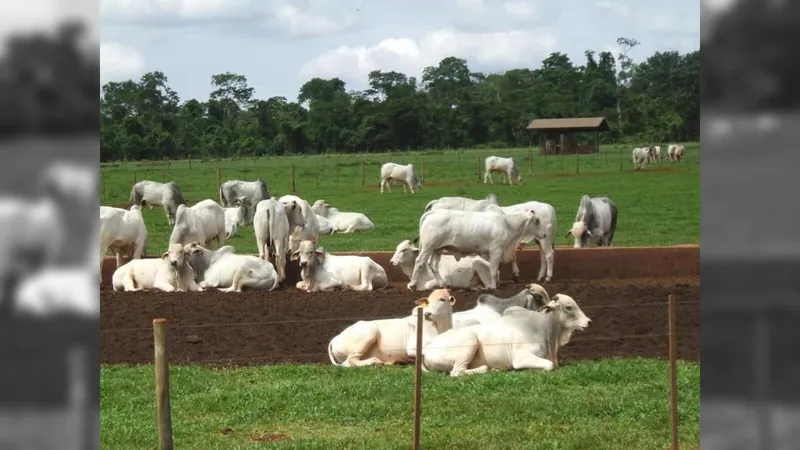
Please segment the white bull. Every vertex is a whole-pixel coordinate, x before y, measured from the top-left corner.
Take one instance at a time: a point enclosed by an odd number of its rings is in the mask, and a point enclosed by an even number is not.
[[[418,306],[413,309],[411,315],[401,318],[361,321],[352,324],[331,340],[328,346],[329,359],[334,366],[354,367],[376,365],[390,365],[400,362],[407,362],[416,352],[416,326],[418,314],[423,313],[423,347],[436,336],[450,329],[452,325],[452,306],[456,303],[456,299],[448,289],[439,289],[434,291],[427,297],[415,301]]]
[[[317,220],[317,216],[313,211],[309,202],[295,195],[285,195],[277,200],[286,205],[290,202],[294,202],[299,205],[302,213],[305,224],[295,228],[290,233],[288,253],[295,252],[299,247],[299,243],[304,240],[309,240],[316,243],[319,242],[319,224]]]
[[[359,291],[370,291],[376,288],[385,288],[388,284],[388,278],[384,269],[369,257],[350,255],[333,255],[325,252],[323,248],[315,248],[315,244],[311,241],[302,241],[298,250],[292,253],[291,260],[299,262],[302,280],[297,283],[296,288],[310,292],[329,291],[337,287]]]
[[[478,297],[476,306],[471,309],[454,313],[453,316],[453,328],[461,328],[474,325],[490,323],[501,318],[505,310],[513,306],[525,308],[531,310],[536,310],[542,307],[550,301],[547,291],[541,286],[537,284],[529,284],[520,292],[513,296],[506,298],[501,298],[489,293],[482,294]]]
[[[649,159],[649,152],[647,148],[640,148],[638,147],[632,150],[632,156],[633,164],[635,169],[640,169],[644,168]]]
[[[224,209],[212,199],[206,199],[190,207],[179,205],[175,217],[175,224],[169,240],[169,244],[179,244],[183,245],[193,242],[199,242],[209,248],[213,240],[217,240],[218,247],[224,246],[226,231]]]
[[[130,261],[115,271],[112,277],[112,286],[114,290],[135,291],[155,289],[163,292],[186,291],[204,291],[195,281],[195,273],[187,260],[183,244],[171,244],[168,251],[163,254],[160,259],[139,259]]]
[[[270,198],[266,182],[260,178],[253,181],[229,180],[220,185],[219,190],[220,205],[224,207],[232,207],[238,204],[246,204],[247,207],[246,224],[251,224],[253,219],[254,207],[261,201]],[[241,200],[243,196],[247,202]]]
[[[368,231],[374,228],[373,222],[363,213],[351,212],[341,212],[336,208],[331,206],[324,200],[317,200],[311,208],[314,213],[319,216],[325,217],[331,227],[333,232],[352,233],[358,231]]]
[[[442,197],[432,201],[427,204],[424,212],[443,209],[450,210],[455,210],[479,212],[488,210],[492,205],[497,206],[500,204],[496,195],[492,193],[485,198],[480,200],[476,200],[464,197]]]
[[[439,272],[437,267],[442,252],[453,254],[458,258],[468,255],[477,255],[489,260],[491,275],[489,289],[496,289],[500,264],[510,262],[515,280],[519,278],[519,269],[516,259],[516,252],[525,236],[532,236],[537,239],[544,239],[547,233],[534,211],[505,215],[499,207],[493,207],[497,211],[492,210],[485,212],[472,212],[445,210],[437,210],[426,213],[420,218],[419,239],[420,253],[415,264],[411,279],[407,286],[412,291],[416,286],[425,264],[435,273]]]
[[[534,212],[541,223],[541,227],[544,233],[545,238],[539,239],[533,234],[524,236],[521,242],[522,246],[529,244],[532,241],[536,242],[539,250],[540,262],[540,269],[537,277],[537,281],[541,281],[550,282],[553,276],[554,264],[554,241],[556,233],[556,212],[551,204],[535,201],[528,202],[502,207],[499,208],[506,214],[517,214],[529,210]]]
[[[223,292],[241,292],[245,288],[252,290],[264,290],[271,291],[277,288],[279,284],[279,277],[273,265],[269,262],[255,256],[235,254],[232,246],[225,246],[215,251],[204,248],[198,243],[194,242],[184,247],[189,259],[189,263],[202,280],[199,284],[201,288],[213,287]]]
[[[415,173],[413,164],[402,165],[390,162],[382,165],[381,169],[380,184],[381,193],[383,193],[385,187],[391,194],[391,184],[401,184],[405,194],[407,191],[406,186],[410,190],[412,194],[419,192],[422,188],[422,184]]]
[[[169,225],[174,225],[178,206],[187,204],[177,183],[173,181],[166,183],[161,183],[147,180],[143,180],[134,184],[131,190],[129,203],[141,206],[146,205],[152,210],[154,206],[163,206]]]
[[[564,294],[557,294],[537,312],[513,305],[505,310],[501,319],[489,323],[450,330],[435,337],[423,349],[423,370],[449,372],[451,376],[485,373],[491,370],[510,370],[533,369],[549,371],[558,367],[558,349],[569,342],[573,332],[587,328],[591,321],[581,310],[573,298]]]
[[[260,258],[267,261],[272,260],[277,270],[279,282],[283,282],[285,278],[286,260],[290,247],[290,238],[294,230],[303,227],[306,223],[300,206],[296,201],[292,200],[283,203],[273,199],[267,199],[260,202],[256,205],[254,219],[254,230]]]
[[[119,268],[122,264],[122,254],[126,255],[132,259],[141,259],[144,255],[148,234],[141,210],[138,205],[132,205],[129,210],[105,206],[100,206],[100,250],[101,262],[109,249],[115,253],[116,259],[116,267]]]
[[[509,184],[521,184],[522,178],[514,161],[513,158],[509,157],[488,156],[485,160],[484,185],[487,181],[493,184],[492,173],[499,172],[503,174],[505,182]]]
[[[439,288],[465,288],[476,289],[480,287],[488,287],[491,279],[489,262],[478,256],[471,256],[463,257],[458,260],[452,255],[441,255],[439,266],[439,273],[435,274],[426,266],[418,278],[415,290],[429,290]],[[390,261],[392,265],[400,268],[406,276],[411,277],[419,251],[410,240],[403,240],[397,247],[395,252]]]

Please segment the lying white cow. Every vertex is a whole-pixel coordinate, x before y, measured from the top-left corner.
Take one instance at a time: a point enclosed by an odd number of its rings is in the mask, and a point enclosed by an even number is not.
[[[491,370],[508,370],[535,369],[549,371],[558,367],[558,349],[569,342],[573,331],[587,328],[591,321],[581,310],[573,298],[564,294],[557,294],[537,312],[513,305],[505,310],[501,319],[485,324],[452,329],[433,338],[423,349],[423,370],[447,372],[453,377],[468,374],[486,373]]]
[[[521,184],[522,178],[514,161],[510,156],[509,158],[494,156],[490,156],[485,159],[484,185],[487,181],[493,184],[492,173],[498,172],[503,173],[504,181],[510,184]]]
[[[301,226],[292,229],[289,240],[288,254],[294,252],[299,248],[299,243],[303,240],[310,240],[316,243],[319,242],[319,225],[317,221],[317,216],[313,211],[310,204],[306,200],[294,195],[285,195],[277,200],[285,205],[294,202],[300,206],[305,224]]]
[[[14,311],[15,315],[43,318],[66,314],[89,318],[99,318],[100,310],[99,292],[97,286],[96,274],[91,271],[81,268],[49,268],[26,277],[21,282],[16,291],[14,305]]]
[[[245,227],[252,219],[253,214],[250,210],[254,210],[246,197],[240,197],[235,200],[233,207],[223,207],[224,211],[226,235],[226,239],[229,239],[235,235],[240,227]]]
[[[319,216],[325,217],[328,221],[334,232],[351,233],[358,231],[368,231],[373,229],[374,225],[366,215],[362,213],[350,212],[341,212],[336,208],[331,206],[324,200],[317,200],[311,208],[314,213]]]
[[[163,254],[160,259],[138,259],[130,261],[115,271],[112,277],[112,285],[114,290],[135,291],[155,289],[163,292],[186,291],[204,291],[195,281],[195,272],[189,264],[182,244],[171,244],[168,251]]]
[[[151,210],[156,206],[163,206],[165,212],[167,216],[169,225],[174,225],[177,209],[179,205],[185,205],[186,202],[178,185],[173,181],[166,183],[162,183],[146,180],[135,183],[131,190],[129,203],[141,206],[147,204]]]
[[[220,185],[219,190],[220,205],[224,207],[232,207],[242,202],[241,198],[243,197],[247,200],[248,212],[251,212],[247,217],[247,224],[251,223],[253,219],[253,207],[261,201],[270,198],[266,183],[261,178],[250,182],[238,180],[230,180],[226,181]]]
[[[413,194],[420,191],[422,187],[422,184],[414,172],[414,168],[413,164],[402,165],[390,162],[382,165],[381,170],[380,185],[381,193],[383,193],[385,187],[391,194],[391,184],[401,184],[405,194],[407,191],[406,186]]]
[[[218,247],[224,246],[226,231],[224,209],[212,199],[206,199],[190,207],[179,205],[176,212],[175,223],[169,240],[169,244],[179,244],[183,245],[193,242],[201,242],[205,247],[210,247],[213,240],[217,240]]]
[[[328,353],[331,363],[338,366],[353,367],[376,365],[390,365],[400,362],[406,362],[416,354],[416,331],[417,315],[421,312],[423,316],[423,347],[436,336],[450,329],[452,325],[452,306],[456,303],[456,299],[448,289],[439,289],[434,291],[426,298],[421,298],[415,302],[418,306],[412,310],[412,314],[407,317],[356,322],[348,327],[330,341],[328,348]]]
[[[333,234],[334,230],[327,218],[316,214],[316,218],[318,225],[318,235],[329,235]]]
[[[530,310],[537,310],[542,307],[550,301],[549,295],[543,287],[537,284],[529,284],[522,291],[511,297],[505,298],[498,297],[488,293],[482,294],[478,297],[476,306],[469,310],[453,313],[453,328],[461,328],[474,325],[486,324],[501,318],[505,310],[512,306],[524,308]]]
[[[532,234],[524,236],[521,242],[523,246],[535,240],[539,250],[540,260],[540,269],[536,280],[548,282],[552,279],[554,267],[554,241],[556,233],[556,213],[552,205],[546,203],[534,201],[527,202],[503,207],[499,208],[506,214],[517,214],[529,210],[534,212],[541,223],[541,227],[544,231],[544,238],[538,239]]]
[[[616,205],[608,197],[599,197],[591,198],[585,194],[581,199],[574,223],[566,235],[568,239],[571,235],[574,240],[574,248],[586,248],[593,242],[600,246],[611,246],[616,229],[618,213]]]
[[[649,159],[649,153],[648,149],[643,147],[641,148],[638,147],[632,150],[632,156],[633,164],[635,169],[640,169],[644,168]]]
[[[656,145],[648,148],[648,162],[653,163],[662,161],[661,160],[661,149],[660,145]]]
[[[257,204],[254,219],[254,230],[260,258],[267,261],[272,259],[277,269],[279,282],[285,281],[286,257],[289,252],[292,231],[305,225],[305,221],[300,205],[294,200],[283,203],[273,199],[263,200]]]
[[[329,291],[337,287],[359,291],[370,291],[376,288],[385,288],[388,284],[388,278],[384,269],[369,257],[350,255],[333,255],[325,252],[323,248],[316,248],[313,241],[302,241],[298,250],[292,253],[291,261],[299,261],[302,281],[297,282],[296,288],[310,292]]]
[[[432,273],[427,265],[423,267],[424,272],[419,274],[415,290],[427,290],[439,288],[462,288],[477,289],[481,287],[488,287],[491,279],[489,262],[478,256],[471,256],[463,257],[458,260],[451,254],[441,255],[438,274]],[[410,240],[403,240],[397,247],[395,252],[390,261],[392,265],[400,268],[406,276],[411,277],[419,251]]]
[[[422,267],[427,264],[434,273],[438,272],[438,266],[442,251],[457,256],[476,255],[488,260],[490,265],[490,289],[496,289],[500,264],[511,262],[515,280],[519,278],[519,268],[516,261],[516,252],[525,236],[532,236],[536,239],[543,239],[547,236],[545,228],[532,210],[517,214],[503,214],[499,207],[494,207],[499,211],[475,212],[444,210],[437,210],[424,213],[420,220],[419,237],[420,250],[410,281],[407,286],[411,291],[415,288],[422,273]]]
[[[478,200],[462,197],[442,197],[432,201],[427,204],[424,212],[443,209],[450,210],[457,210],[479,212],[488,210],[491,205],[498,206],[499,204],[497,196],[493,193],[488,195],[485,199]]]
[[[188,255],[188,261],[201,280],[199,286],[204,289],[212,287],[224,292],[242,292],[243,288],[254,290],[263,290],[272,291],[279,286],[278,274],[271,263],[255,256],[235,254],[232,246],[226,246],[214,251],[202,247],[199,243],[194,242],[183,247]]]
[[[101,267],[102,271],[102,260],[110,248],[115,253],[117,268],[122,265],[122,255],[124,254],[132,259],[141,259],[144,255],[148,234],[140,206],[132,205],[129,210],[105,206],[100,206],[100,245]]]

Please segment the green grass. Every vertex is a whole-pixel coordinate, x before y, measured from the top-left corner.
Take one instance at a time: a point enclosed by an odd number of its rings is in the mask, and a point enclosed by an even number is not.
[[[670,444],[668,368],[664,361],[634,359],[568,364],[549,374],[536,371],[500,372],[454,379],[438,373],[423,373],[421,437],[422,449],[664,449]],[[174,440],[177,449],[252,449],[266,447],[265,439],[274,439],[273,448],[314,449],[403,449],[411,447],[413,424],[413,368],[375,368],[347,369],[323,366],[280,365],[226,370],[174,365],[170,370]],[[149,449],[157,447],[153,367],[141,366],[133,368],[103,367],[101,385],[102,448]],[[700,364],[681,362],[678,367],[680,442],[686,449],[700,445]]]
[[[400,241],[416,237],[419,217],[428,201],[443,196],[464,196],[481,199],[493,191],[503,206],[535,199],[552,204],[557,211],[558,233],[556,245],[572,245],[564,234],[574,218],[582,194],[609,196],[619,206],[620,216],[614,244],[618,246],[666,245],[699,243],[700,202],[699,187],[699,145],[688,144],[685,162],[654,164],[639,172],[632,172],[631,146],[604,146],[599,154],[575,156],[540,156],[534,148],[532,160],[527,149],[459,150],[383,154],[310,156],[212,161],[177,161],[167,165],[143,166],[131,162],[101,167],[102,181],[101,204],[118,206],[127,203],[133,180],[177,181],[187,200],[193,202],[208,198],[217,200],[217,167],[221,174],[221,181],[232,179],[252,180],[258,177],[265,179],[272,195],[279,196],[292,192],[291,173],[294,165],[296,194],[311,202],[322,198],[343,211],[364,212],[377,226],[370,232],[322,237],[321,244],[329,251],[393,250]],[[413,164],[420,175],[424,166],[424,187],[420,193],[403,195],[401,186],[381,195],[378,188],[380,165],[389,161]],[[498,174],[494,186],[478,183],[478,162],[482,178],[483,160],[487,155],[514,156],[524,179],[521,186],[502,185]],[[162,208],[144,211],[149,234],[148,251],[155,254],[165,248],[171,231]],[[257,253],[252,227],[247,227],[227,243],[244,253]],[[364,163],[364,186],[361,177],[362,158]]]

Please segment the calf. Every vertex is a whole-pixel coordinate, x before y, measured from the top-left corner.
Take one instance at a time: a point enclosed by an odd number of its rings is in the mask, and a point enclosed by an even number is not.
[[[116,255],[116,267],[119,268],[122,264],[122,253],[133,259],[141,259],[145,254],[145,249],[148,232],[142,214],[140,205],[132,205],[129,210],[105,206],[100,206],[100,242],[101,272],[102,270],[102,260],[110,248]]]
[[[210,247],[213,240],[217,240],[218,247],[223,247],[226,233],[224,209],[212,199],[206,199],[189,208],[184,205],[178,205],[175,217],[175,224],[169,240],[169,244],[179,244],[183,245],[193,242],[202,242],[206,247]]]
[[[112,284],[114,291],[136,291],[154,289],[165,292],[184,291],[204,291],[196,282],[194,271],[187,261],[183,244],[171,244],[168,251],[164,253],[160,259],[140,259],[132,260],[116,270],[112,277]]]
[[[585,194],[581,199],[577,214],[571,229],[567,232],[566,237],[572,236],[574,240],[573,248],[584,248],[590,245],[591,242],[595,242],[599,246],[611,246],[616,229],[618,213],[617,208],[613,201],[606,197],[599,197],[591,198]]]
[[[536,310],[542,307],[551,300],[546,290],[541,286],[537,284],[529,284],[520,292],[512,297],[502,298],[496,296],[488,293],[482,294],[478,297],[476,306],[469,310],[454,313],[453,318],[453,328],[462,328],[467,326],[490,323],[501,318],[505,310],[513,306],[525,308],[531,310]]]
[[[416,300],[417,306],[408,317],[356,322],[348,327],[330,341],[328,348],[329,359],[334,366],[354,367],[376,365],[390,365],[400,362],[407,362],[416,352],[416,331],[417,315],[421,313],[423,317],[423,347],[436,336],[452,328],[452,306],[457,302],[449,289],[439,289],[432,292],[428,297]]]
[[[291,260],[299,262],[302,280],[297,283],[296,288],[310,292],[329,291],[337,287],[359,291],[370,291],[376,288],[385,288],[388,284],[388,278],[384,269],[369,257],[350,255],[333,255],[325,252],[323,248],[316,248],[313,241],[302,241],[298,250],[292,253]]]
[[[332,228],[332,233],[337,231],[345,233],[350,233],[358,231],[368,231],[373,229],[374,225],[367,216],[362,213],[350,212],[341,212],[336,208],[332,207],[324,200],[317,200],[311,208],[315,214],[326,218]]]
[[[202,274],[199,286],[203,288],[213,287],[223,292],[241,292],[245,288],[253,290],[264,290],[271,291],[277,288],[279,284],[279,277],[273,265],[269,262],[252,255],[238,255],[233,253],[233,247],[226,246],[214,251],[205,248],[195,242],[185,246],[184,249],[189,256],[189,263],[198,274]]]
[[[490,156],[485,159],[484,185],[488,182],[493,184],[492,173],[499,172],[503,174],[505,181],[509,184],[521,184],[522,178],[514,161],[513,158],[509,158],[494,156]]]
[[[422,184],[414,172],[414,168],[413,164],[403,165],[389,162],[382,165],[381,169],[380,188],[382,194],[384,191],[384,186],[391,194],[391,184],[401,184],[405,193],[407,192],[406,187],[410,190],[412,194],[421,191]]]
[[[426,265],[424,273],[419,274],[415,290],[427,290],[439,288],[462,288],[477,289],[481,287],[488,287],[491,279],[489,262],[478,256],[463,257],[458,260],[452,255],[441,255],[438,273],[432,273]],[[395,252],[390,261],[392,265],[400,268],[406,276],[411,277],[413,272],[415,262],[419,254],[419,249],[415,247],[411,241],[405,239],[397,247]]]

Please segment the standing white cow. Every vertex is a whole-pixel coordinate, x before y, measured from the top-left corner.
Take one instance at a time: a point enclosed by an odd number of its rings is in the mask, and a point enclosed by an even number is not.
[[[169,249],[158,259],[142,259],[132,260],[116,270],[112,277],[112,286],[114,290],[135,291],[154,289],[165,292],[204,291],[197,283],[194,270],[188,263],[183,244],[169,244]]]
[[[546,290],[541,286],[537,284],[529,284],[522,291],[511,297],[505,298],[498,297],[489,293],[482,294],[478,297],[476,306],[471,309],[454,313],[453,316],[453,328],[461,328],[474,325],[482,324],[486,324],[501,318],[505,310],[512,306],[521,307],[531,310],[536,310],[542,307],[551,300]]]
[[[299,247],[299,243],[303,240],[310,240],[316,243],[319,242],[319,225],[317,220],[317,216],[313,211],[309,202],[295,195],[285,195],[277,200],[284,204],[288,204],[294,202],[299,205],[305,222],[305,224],[292,230],[290,236],[288,254],[296,251]]]
[[[246,226],[252,218],[254,211],[254,207],[246,197],[243,196],[236,199],[233,207],[224,207],[226,239],[229,239],[235,235],[240,227]]]
[[[564,294],[557,294],[537,312],[513,305],[505,310],[501,319],[484,324],[449,330],[433,338],[423,349],[423,370],[447,372],[453,377],[487,372],[491,370],[508,370],[535,369],[549,371],[558,367],[558,350],[568,343],[574,330],[584,330],[592,321],[584,314],[572,297]]]
[[[169,240],[169,244],[179,244],[183,245],[193,242],[201,242],[207,247],[211,246],[212,241],[216,239],[219,248],[224,245],[226,232],[225,223],[225,213],[223,208],[213,200],[206,199],[190,207],[179,205],[175,217],[175,224]]]
[[[196,241],[183,247],[188,255],[188,261],[202,281],[198,284],[203,288],[213,287],[223,292],[242,292],[243,288],[254,290],[264,290],[271,291],[279,287],[279,277],[274,267],[270,262],[251,255],[240,255],[233,253],[233,247],[225,246],[215,251],[204,248]]]
[[[426,213],[420,218],[419,239],[420,253],[415,264],[411,279],[406,288],[413,290],[416,286],[424,265],[428,266],[434,273],[438,273],[438,264],[443,250],[456,256],[477,255],[489,260],[491,276],[489,289],[496,289],[500,263],[511,262],[514,278],[519,279],[519,268],[516,261],[516,251],[525,236],[533,236],[537,239],[545,239],[546,232],[539,219],[533,211],[507,215],[499,211],[475,212],[444,210],[437,210]]]
[[[510,156],[509,158],[494,156],[488,156],[485,160],[484,185],[487,181],[493,184],[492,173],[499,172],[503,174],[504,181],[511,185],[512,183],[521,184],[522,178],[514,161]]]
[[[556,233],[556,212],[551,204],[535,201],[530,201],[499,208],[506,214],[517,214],[529,210],[534,212],[541,223],[541,227],[544,231],[544,238],[538,239],[532,234],[524,236],[521,242],[523,247],[532,241],[536,242],[539,250],[540,260],[540,268],[537,281],[541,281],[550,282],[553,276],[554,264],[554,241]]]
[[[489,262],[479,256],[471,256],[463,257],[458,260],[452,255],[441,255],[439,266],[439,273],[432,273],[427,265],[423,267],[424,272],[418,276],[416,290],[427,290],[439,288],[462,288],[477,289],[481,287],[488,287],[491,279]],[[419,251],[410,240],[404,240],[398,245],[394,254],[390,260],[391,264],[401,269],[406,276],[411,277]]]
[[[247,225],[252,223],[255,205],[261,201],[270,198],[266,182],[259,178],[254,181],[228,180],[220,185],[219,190],[220,205],[224,207],[232,207],[241,202],[240,198],[244,197],[247,201],[248,205],[246,220]]]
[[[298,250],[292,253],[291,260],[299,262],[302,280],[297,283],[296,287],[307,292],[330,291],[337,287],[359,291],[371,291],[376,288],[384,288],[388,286],[388,278],[384,268],[368,257],[352,255],[333,255],[325,252],[323,248],[316,248],[313,241],[302,241]]]
[[[399,362],[407,362],[416,354],[416,326],[418,313],[423,315],[422,343],[423,347],[434,338],[452,328],[452,306],[457,302],[449,289],[436,289],[426,298],[416,300],[417,307],[412,310],[412,314],[407,317],[366,321],[359,321],[349,326],[331,340],[328,346],[329,359],[334,366],[353,367],[380,365],[392,365]]]
[[[653,163],[662,161],[661,160],[661,149],[660,145],[655,145],[657,146],[652,146],[648,148],[648,162]]]
[[[146,205],[152,210],[154,206],[163,206],[165,212],[170,226],[174,225],[178,206],[187,204],[177,183],[173,181],[166,183],[162,183],[146,180],[135,183],[131,190],[129,203],[141,206]]]
[[[290,243],[290,237],[297,228],[303,227],[306,223],[300,205],[294,200],[283,203],[272,198],[258,202],[254,217],[254,230],[260,258],[268,261],[272,259],[277,271],[280,284],[285,280],[286,258],[289,253]]]
[[[633,163],[635,169],[640,169],[644,168],[649,159],[649,152],[647,148],[641,147],[643,148],[637,147],[632,151],[632,155]]]
[[[424,212],[443,209],[448,210],[457,210],[479,212],[488,210],[493,205],[498,207],[499,201],[495,194],[491,193],[485,198],[480,200],[476,200],[464,197],[442,197],[438,199],[430,201],[426,206]]]
[[[373,229],[374,225],[368,217],[364,213],[348,212],[341,212],[336,208],[329,205],[326,201],[321,199],[316,201],[311,208],[314,213],[319,216],[325,217],[328,221],[334,232],[338,231],[344,233],[352,233],[358,231],[368,231]]]
[[[574,239],[574,248],[584,248],[589,246],[591,242],[595,242],[598,246],[611,246],[617,225],[618,210],[613,201],[606,197],[597,197],[591,198],[585,194],[581,199],[574,223],[566,235],[567,239],[571,235]]]
[[[685,152],[685,146],[676,144],[672,144],[668,146],[667,154],[669,161],[679,161],[683,160]]]
[[[132,259],[141,259],[144,255],[148,234],[140,206],[132,205],[129,210],[105,206],[100,206],[100,244],[101,267],[102,271],[102,260],[110,248],[115,254],[118,269],[122,264],[122,255],[124,254]]]
[[[390,162],[382,165],[381,169],[380,188],[382,194],[385,187],[391,194],[391,184],[402,184],[405,193],[407,192],[406,185],[412,194],[419,192],[422,188],[422,184],[415,173],[413,164],[402,165]]]

